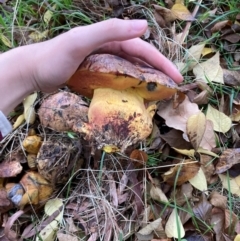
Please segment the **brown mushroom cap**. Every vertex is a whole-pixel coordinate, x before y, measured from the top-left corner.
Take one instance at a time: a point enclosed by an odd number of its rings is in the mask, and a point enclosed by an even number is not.
[[[72,90],[90,98],[93,96],[94,89],[101,88],[109,88],[117,90],[122,90],[130,88],[135,88],[139,95],[146,100],[152,101],[165,99],[171,97],[177,90],[177,85],[171,78],[159,71],[153,68],[136,65],[124,59],[117,56],[106,54],[96,54],[88,57],[81,65],[74,75],[68,80],[67,84]]]

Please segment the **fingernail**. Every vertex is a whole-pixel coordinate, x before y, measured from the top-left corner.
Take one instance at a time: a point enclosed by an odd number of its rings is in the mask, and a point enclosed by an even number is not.
[[[137,31],[139,31],[144,30],[147,26],[147,21],[145,20],[131,20],[131,24],[133,29]]]

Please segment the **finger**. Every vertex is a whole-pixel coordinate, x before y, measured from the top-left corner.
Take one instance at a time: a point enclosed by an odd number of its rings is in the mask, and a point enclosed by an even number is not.
[[[124,56],[130,56],[130,58],[136,58],[141,60],[145,62],[153,67],[162,71],[170,77],[177,83],[178,83],[182,82],[183,78],[182,76],[173,63],[160,53],[158,50],[148,43],[138,38],[133,39],[120,42],[116,42],[107,43],[103,45],[96,51],[94,52],[103,53],[109,53],[118,55],[123,57]]]
[[[143,20],[126,20],[114,19],[110,19],[105,21],[90,25],[82,27],[78,27],[73,29],[68,32],[71,36],[71,45],[75,52],[79,50],[79,54],[88,54],[102,45],[109,42],[116,41],[123,41],[141,36],[146,31],[147,27],[147,21]]]

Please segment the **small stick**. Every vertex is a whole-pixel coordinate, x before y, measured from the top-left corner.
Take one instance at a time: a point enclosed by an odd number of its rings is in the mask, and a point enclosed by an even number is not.
[[[186,26],[185,27],[181,36],[180,42],[181,46],[183,42],[184,42],[189,30],[191,26],[192,22],[187,22]],[[198,11],[199,7],[202,2],[202,0],[198,0],[198,1],[196,5],[192,14],[192,15],[194,19]]]

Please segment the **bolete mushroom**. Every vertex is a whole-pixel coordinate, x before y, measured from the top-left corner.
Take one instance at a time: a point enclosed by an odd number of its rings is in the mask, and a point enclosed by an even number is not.
[[[82,95],[92,99],[88,112],[88,122],[83,124],[75,124],[71,127],[75,131],[85,133],[87,139],[95,140],[98,148],[105,148],[111,146],[116,150],[124,151],[128,146],[143,140],[151,133],[153,125],[152,120],[156,108],[156,104],[149,104],[150,102],[161,100],[172,97],[177,91],[177,84],[167,76],[161,72],[150,67],[145,67],[133,64],[122,58],[112,55],[104,54],[98,55],[91,55],[84,61],[74,75],[68,80],[67,85],[70,89]],[[44,124],[44,116],[40,117]]]

